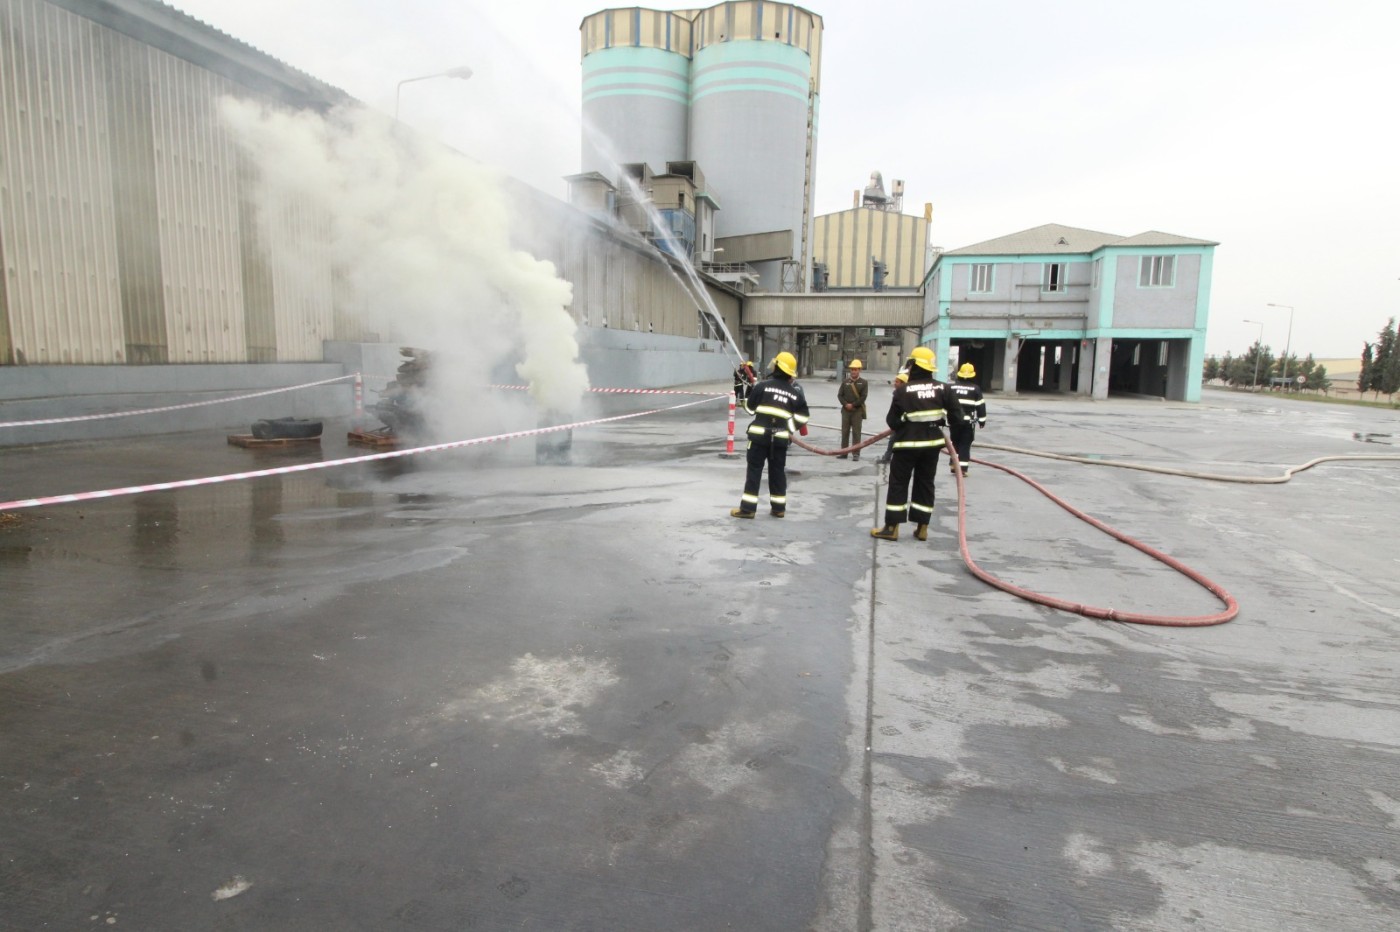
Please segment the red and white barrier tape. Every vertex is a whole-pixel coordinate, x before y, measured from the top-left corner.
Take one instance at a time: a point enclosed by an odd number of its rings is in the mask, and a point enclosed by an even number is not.
[[[199,401],[175,405],[134,410],[57,418],[0,422],[0,428],[57,424],[114,418],[171,411],[231,402],[335,383],[355,378],[355,374],[350,374],[308,383],[222,398]]]
[[[714,393],[694,391],[647,389],[590,387],[587,391],[595,393],[640,394],[673,395],[684,395],[714,397]],[[528,385],[508,384],[490,384],[488,388],[520,390],[528,389]]]
[[[440,451],[596,425],[681,409],[725,397],[715,395],[669,407],[516,432],[332,460],[315,462],[209,477],[12,501],[0,503],[0,512],[48,505],[87,501],[150,492],[176,489],[336,467],[344,465]]]

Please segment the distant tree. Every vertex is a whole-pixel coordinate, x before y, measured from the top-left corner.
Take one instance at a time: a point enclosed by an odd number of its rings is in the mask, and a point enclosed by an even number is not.
[[[1216,377],[1223,381],[1229,383],[1229,375],[1233,362],[1232,354],[1227,351],[1220,361],[1217,371]]]
[[[1358,393],[1364,394],[1369,388],[1373,363],[1373,343],[1365,342],[1360,362],[1360,371],[1357,383]]]
[[[1232,385],[1255,385],[1256,372],[1259,380],[1267,380],[1273,364],[1273,358],[1269,348],[1256,341],[1250,348],[1248,352],[1235,360],[1227,377]]]
[[[1297,374],[1299,366],[1299,362],[1296,355],[1289,353],[1286,358],[1280,357],[1272,362],[1273,370],[1271,374],[1272,377],[1286,378],[1292,378]]]
[[[1307,389],[1326,392],[1331,384],[1327,377],[1326,367],[1318,364],[1312,355],[1308,354],[1305,358],[1297,363],[1295,374],[1303,379],[1302,385]]]
[[[1202,377],[1204,381],[1209,382],[1219,377],[1220,367],[1220,361],[1213,355],[1208,357],[1204,360]]]
[[[1377,347],[1371,370],[1368,388],[1374,393],[1377,400],[1382,392],[1391,395],[1400,387],[1400,356],[1397,356],[1397,335],[1395,318],[1390,318],[1386,326],[1378,335]]]

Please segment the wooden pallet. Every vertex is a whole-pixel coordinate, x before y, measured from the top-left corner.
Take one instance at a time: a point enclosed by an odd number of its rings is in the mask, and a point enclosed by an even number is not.
[[[305,438],[283,438],[259,439],[250,434],[236,434],[227,436],[228,444],[244,448],[275,448],[308,445],[319,445],[321,441],[321,436]]]
[[[379,449],[395,449],[399,444],[398,439],[393,433],[376,431],[350,430],[347,435],[347,442],[353,446],[361,446]]]

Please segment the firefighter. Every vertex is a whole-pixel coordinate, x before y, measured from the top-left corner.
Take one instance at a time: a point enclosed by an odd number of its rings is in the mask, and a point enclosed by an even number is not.
[[[744,361],[739,367],[734,370],[734,391],[736,404],[743,405],[751,388],[758,380],[757,374],[752,361]]]
[[[893,393],[897,394],[902,391],[908,380],[908,374],[909,363],[907,361],[896,374],[893,381]],[[883,465],[889,464],[892,460],[895,437],[891,432],[884,452],[877,462]]]
[[[785,463],[793,429],[797,429],[804,437],[808,431],[809,409],[802,387],[796,382],[797,362],[793,354],[783,351],[774,358],[769,376],[749,389],[744,409],[755,417],[747,430],[747,474],[740,507],[730,510],[733,518],[754,519],[758,506],[760,484],[765,464],[768,468],[770,512],[773,517],[784,518],[786,505],[786,482]]]
[[[934,483],[940,448],[945,445],[946,410],[957,403],[948,385],[935,379],[935,356],[931,349],[920,345],[911,352],[908,380],[903,389],[894,393],[886,421],[893,433],[893,449],[883,526],[870,531],[872,538],[893,541],[898,539],[900,523],[913,519],[916,540],[926,541],[934,504]]]
[[[970,450],[977,428],[986,425],[986,409],[982,391],[976,380],[975,367],[970,363],[963,363],[956,372],[957,381],[949,385],[958,403],[949,412],[951,434],[963,476],[968,474],[970,462]],[[950,473],[954,471],[950,457]]]
[[[838,401],[841,405],[841,448],[845,449],[853,445],[859,445],[862,438],[862,421],[867,416],[866,403],[869,392],[869,383],[861,377],[863,365],[859,359],[853,359],[848,368],[848,378],[843,382],[838,390]],[[860,460],[860,451],[856,450],[850,457],[856,461]],[[848,453],[841,453],[838,458],[844,459],[848,458]]]

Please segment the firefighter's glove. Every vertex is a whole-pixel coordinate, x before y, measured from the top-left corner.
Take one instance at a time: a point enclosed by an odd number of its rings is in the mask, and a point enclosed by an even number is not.
[[[800,435],[805,437],[808,433],[808,429],[806,424],[804,424],[799,428]]]

